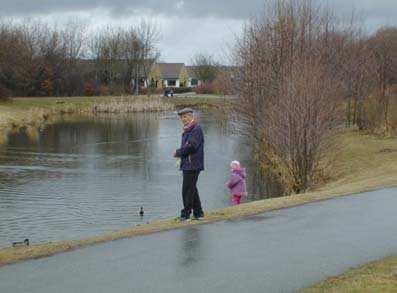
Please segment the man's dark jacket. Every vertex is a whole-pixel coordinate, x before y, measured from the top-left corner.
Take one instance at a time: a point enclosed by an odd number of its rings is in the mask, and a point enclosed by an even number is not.
[[[185,171],[200,171],[204,170],[204,137],[203,132],[201,128],[197,123],[192,128],[183,132],[182,137],[181,147],[176,151],[176,157],[181,158],[180,170]]]

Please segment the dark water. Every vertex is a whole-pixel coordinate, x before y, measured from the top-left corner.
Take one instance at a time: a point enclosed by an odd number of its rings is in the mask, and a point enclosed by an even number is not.
[[[28,238],[35,243],[69,239],[79,239],[131,226],[140,223],[177,215],[182,207],[180,192],[181,182],[181,175],[176,166],[176,161],[171,155],[174,149],[178,147],[181,133],[181,126],[174,112],[160,114],[144,114],[125,116],[65,117],[54,125],[49,125],[37,132],[28,134],[24,132],[10,135],[8,145],[0,149],[0,247],[9,246],[12,241]],[[229,173],[229,162],[234,159],[239,159],[245,164],[250,163],[249,153],[242,142],[228,131],[227,124],[215,114],[208,113],[199,115],[206,137],[205,154],[206,171],[200,175],[198,186],[204,209],[209,210],[230,205],[229,195],[224,185]],[[248,186],[251,191],[259,184],[254,184],[251,176]],[[145,215],[142,219],[138,214],[140,206],[144,207]],[[248,153],[248,157],[242,158],[242,153]],[[251,199],[257,198],[256,194],[251,194]]]

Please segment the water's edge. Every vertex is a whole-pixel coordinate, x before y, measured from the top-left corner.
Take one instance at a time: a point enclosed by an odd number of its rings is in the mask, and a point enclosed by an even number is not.
[[[166,219],[155,221],[149,224],[135,226],[130,228],[99,236],[92,237],[82,240],[63,241],[22,247],[0,249],[0,267],[25,260],[41,258],[76,249],[83,247],[126,238],[183,228],[188,226],[208,224],[220,221],[253,216],[261,213],[298,206],[315,202],[328,200],[339,197],[356,195],[363,193],[381,189],[397,187],[397,179],[385,185],[377,185],[369,187],[360,187],[345,192],[325,191],[308,193],[299,195],[262,200],[220,209],[207,213],[204,219],[196,221],[180,222],[174,219]]]

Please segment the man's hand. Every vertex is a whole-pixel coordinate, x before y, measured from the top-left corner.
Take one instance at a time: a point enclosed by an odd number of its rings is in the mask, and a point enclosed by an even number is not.
[[[173,157],[176,157],[176,150],[174,150],[173,153]]]

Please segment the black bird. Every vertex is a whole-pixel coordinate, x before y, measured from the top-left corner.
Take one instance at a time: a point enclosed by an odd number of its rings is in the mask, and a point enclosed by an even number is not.
[[[144,214],[143,206],[142,208],[141,206],[139,213],[140,216],[143,216]]]
[[[13,247],[20,246],[24,245],[29,246],[30,242],[29,244],[29,239],[25,239],[24,241],[17,242],[13,242],[12,245]]]

